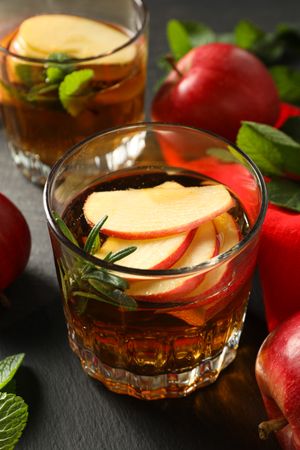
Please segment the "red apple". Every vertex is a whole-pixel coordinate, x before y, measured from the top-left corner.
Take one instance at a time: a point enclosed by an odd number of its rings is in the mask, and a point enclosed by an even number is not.
[[[260,434],[262,438],[266,438],[270,431],[275,431],[278,439],[283,449],[288,450],[300,450],[300,314],[299,312],[283,323],[270,334],[263,343],[257,356],[256,367],[256,377],[270,421],[264,422],[260,425]]]
[[[205,129],[212,131],[230,140],[234,141],[242,120],[249,120],[273,125],[278,117],[280,104],[277,90],[270,74],[260,60],[248,52],[231,44],[219,43],[211,43],[193,49],[180,60],[177,65],[178,72],[172,71],[155,96],[152,106],[152,117],[154,121],[180,123]]]
[[[125,239],[147,239],[172,235],[191,230],[225,212],[234,206],[234,202],[226,188],[222,185],[185,187],[178,185],[177,186],[160,189],[156,188],[133,189],[117,191],[101,191],[90,194],[85,203],[83,208],[86,221],[92,226],[105,215],[109,216],[102,230],[104,234]]]
[[[7,197],[0,193],[0,278],[0,292],[8,286],[13,280],[19,276],[24,269],[29,259],[31,246],[31,237],[28,225],[24,217],[20,211]]]

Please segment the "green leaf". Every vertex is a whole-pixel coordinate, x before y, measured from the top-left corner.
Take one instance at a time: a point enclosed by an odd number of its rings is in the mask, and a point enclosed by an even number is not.
[[[95,254],[98,249],[100,245],[100,243],[99,232],[102,227],[108,218],[107,214],[92,228],[88,236],[84,246],[84,251],[91,254]]]
[[[120,250],[114,253],[110,252],[109,255],[108,253],[104,259],[112,263],[114,263],[126,257],[136,251],[137,247],[136,246],[132,246]]]
[[[265,33],[259,28],[249,21],[245,20],[241,20],[235,27],[234,31],[235,43],[240,47],[247,50],[250,49],[265,36]]]
[[[188,33],[183,24],[179,21],[174,19],[167,22],[167,37],[169,46],[172,53],[175,59],[179,59],[192,49],[192,45]]]
[[[18,78],[27,86],[28,86],[32,85],[33,81],[33,69],[32,65],[26,64],[18,64],[15,66],[15,70]]]
[[[274,178],[267,184],[267,188],[270,202],[276,205],[298,212],[300,212],[300,184],[294,181],[289,180],[280,178]]]
[[[7,357],[4,360],[0,361],[0,390],[11,381],[18,369],[22,363],[25,355],[22,353],[23,354],[19,354]]]
[[[215,32],[209,27],[201,23],[188,21],[190,22],[180,22],[184,28],[188,36],[191,47],[195,47],[217,41],[217,37]]]
[[[49,55],[47,59],[49,59],[47,63],[46,68],[56,68],[60,69],[63,73],[65,75],[74,71],[76,69],[75,68],[74,64],[70,63],[71,56],[67,54],[59,52],[54,52]]]
[[[292,117],[288,118],[281,128],[281,132],[282,131],[288,135],[297,142],[300,143],[300,115],[299,117],[295,116],[297,117]]]
[[[270,126],[253,122],[242,122],[242,126],[238,132],[237,141],[238,146],[250,156],[262,171],[265,175],[281,175],[289,173],[300,174],[300,145],[298,143],[281,131]]]
[[[94,71],[91,69],[82,69],[68,74],[61,83],[59,87],[59,97],[61,102],[63,106],[69,114],[75,117],[83,111],[87,105],[92,95],[94,94],[91,88],[91,83],[94,76]]]
[[[277,87],[281,100],[291,103],[300,104],[300,71],[286,66],[275,66],[270,69],[270,71],[273,79]]]
[[[18,441],[27,422],[28,416],[28,407],[22,398],[12,394],[1,393],[0,396],[0,446],[1,450],[13,450],[13,449]]]
[[[109,304],[119,307],[124,307],[130,310],[134,310],[137,308],[137,304],[135,300],[124,293],[116,289],[112,291],[108,292],[104,288],[103,291],[98,290],[101,294],[101,296],[91,293],[83,291],[76,291],[71,294],[76,297],[80,297],[90,299]]]
[[[57,67],[50,67],[46,69],[46,83],[55,84],[53,83],[58,83],[62,81],[65,75],[64,71],[61,68]]]
[[[9,393],[16,394],[16,381],[17,380],[13,379],[5,386],[5,389],[3,389],[3,393],[4,392],[8,394]]]
[[[52,215],[56,223],[65,237],[75,245],[79,247],[79,245],[77,241],[72,233],[65,223],[59,215],[59,214],[54,211],[52,211]]]
[[[128,284],[127,281],[120,277],[110,273],[104,270],[96,270],[94,271],[89,273],[83,276],[82,277],[83,280],[86,280],[90,282],[95,280],[99,282],[107,284],[116,288],[122,289],[123,290],[128,288]],[[97,289],[97,286],[96,288],[92,282],[91,284]]]

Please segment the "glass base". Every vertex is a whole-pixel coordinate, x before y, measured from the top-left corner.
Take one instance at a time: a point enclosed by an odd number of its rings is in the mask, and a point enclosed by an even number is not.
[[[110,390],[119,394],[126,394],[140,399],[153,400],[167,398],[177,398],[186,396],[199,388],[204,387],[216,381],[221,371],[229,365],[235,358],[241,333],[241,330],[234,330],[221,353],[211,358],[204,360],[197,366],[187,371],[178,373],[170,373],[153,376],[138,375],[124,369],[111,367],[103,363],[96,357],[92,351],[80,347],[69,329],[69,340],[71,348],[79,357],[83,368],[86,373],[92,377],[100,381]]]
[[[43,186],[45,183],[51,168],[43,163],[41,161],[38,155],[28,152],[24,151],[13,143],[9,141],[8,145],[15,163],[24,176],[34,183]]]

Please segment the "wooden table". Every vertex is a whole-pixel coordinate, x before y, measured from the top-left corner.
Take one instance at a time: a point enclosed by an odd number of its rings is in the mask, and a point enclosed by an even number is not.
[[[14,166],[6,147],[4,135],[0,130],[0,190],[10,197],[22,210],[30,225],[33,243],[30,262],[25,272],[6,292],[12,303],[12,308],[0,316],[0,358],[19,352],[26,352],[26,361],[17,376],[18,393],[23,396],[29,405],[29,423],[17,448],[32,450],[136,450],[180,450],[230,450],[274,450],[279,448],[274,438],[264,443],[258,440],[257,424],[266,417],[254,376],[254,364],[257,351],[266,333],[259,290],[254,292],[237,359],[220,377],[215,384],[197,392],[184,399],[147,402],[113,394],[85,375],[81,368],[78,360],[69,349],[50,245],[42,203],[42,190],[26,181]],[[151,17],[149,77],[147,104],[148,112],[155,82],[160,76],[156,63],[157,58],[166,51],[165,26],[167,19],[173,17],[189,20],[198,20],[210,25],[220,32],[230,30],[239,19],[248,18],[269,31],[279,22],[295,22],[300,16],[300,2],[272,0],[246,2],[213,0],[208,1],[188,0],[148,0]]]

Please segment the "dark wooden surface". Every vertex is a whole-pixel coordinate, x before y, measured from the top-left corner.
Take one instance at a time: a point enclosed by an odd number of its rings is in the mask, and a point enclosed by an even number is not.
[[[254,377],[254,364],[257,351],[266,333],[259,290],[254,293],[237,359],[221,376],[214,385],[199,391],[184,399],[147,402],[113,394],[84,374],[77,359],[68,348],[66,333],[42,203],[42,190],[26,181],[14,167],[7,149],[2,131],[0,129],[0,190],[12,199],[22,210],[30,225],[33,243],[30,261],[25,273],[5,292],[12,302],[12,308],[0,316],[0,358],[19,352],[26,352],[26,361],[17,376],[18,393],[28,401],[30,414],[28,426],[17,448],[25,450],[97,450],[144,450],[173,449],[231,450],[278,449],[277,441],[260,442],[257,435],[257,423],[266,418]],[[156,59],[166,50],[165,25],[168,18],[197,19],[211,25],[218,31],[228,31],[240,18],[247,18],[270,30],[279,22],[294,22],[300,19],[300,3],[293,0],[228,1],[218,0],[147,0],[151,12],[149,82],[147,98],[148,111],[154,83],[160,75],[156,66]]]

